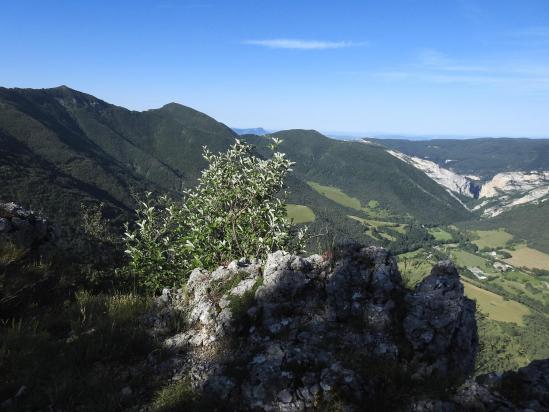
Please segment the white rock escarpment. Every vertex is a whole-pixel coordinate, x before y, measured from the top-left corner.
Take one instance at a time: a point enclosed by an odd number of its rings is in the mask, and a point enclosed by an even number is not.
[[[442,186],[466,208],[469,208],[455,194],[461,195],[466,197],[483,199],[484,201],[472,208],[473,211],[480,210],[485,217],[494,217],[516,206],[548,200],[549,192],[549,171],[534,171],[526,172],[522,171],[504,172],[497,174],[487,182],[479,183],[480,177],[472,175],[461,175],[449,169],[440,166],[436,163],[429,160],[407,155],[394,150],[387,150],[388,153],[424,172],[429,177]]]
[[[441,167],[434,162],[405,154],[394,150],[388,150],[388,153],[412,165],[426,174],[437,183],[453,192],[464,196],[474,198],[474,189],[471,180],[448,169]]]

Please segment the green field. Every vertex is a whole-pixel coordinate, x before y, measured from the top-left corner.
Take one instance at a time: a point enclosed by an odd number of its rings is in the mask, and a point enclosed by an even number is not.
[[[318,193],[335,202],[343,206],[356,210],[365,212],[370,216],[378,218],[386,218],[391,216],[391,212],[386,209],[381,208],[379,202],[376,200],[369,200],[366,206],[362,205],[359,199],[350,196],[345,193],[338,187],[322,185],[316,182],[308,181],[307,184]]]
[[[376,240],[381,238],[392,242],[396,240],[394,233],[393,234],[382,231],[387,228],[395,231],[403,235],[406,231],[406,224],[384,221],[363,218],[357,217],[359,216],[348,215],[348,217],[359,222],[363,224],[367,227],[367,234]],[[371,229],[374,228],[378,233],[373,233],[375,232]]]
[[[387,227],[400,233],[403,234],[405,233],[407,224],[396,223],[394,222],[376,220],[357,217],[358,216],[349,215],[348,217],[352,219],[356,220],[366,225],[375,227],[379,229],[380,228]]]
[[[478,239],[472,241],[481,249],[484,248],[488,248],[495,249],[505,247],[507,243],[513,239],[513,236],[509,233],[501,229],[497,230],[481,230],[473,231],[474,235],[478,236]]]
[[[530,269],[535,268],[540,269],[549,270],[549,254],[544,253],[526,246],[521,246],[516,248],[516,250],[509,251],[512,256],[510,259],[506,259],[505,261],[510,264],[514,266],[530,268]]]
[[[290,204],[286,204],[287,215],[288,219],[293,220],[293,223],[298,224],[309,223],[314,221],[316,217],[312,209],[307,206],[302,205]]]
[[[504,322],[511,322],[521,326],[524,324],[523,316],[530,314],[530,310],[524,305],[513,300],[508,300],[497,294],[479,287],[467,279],[462,277],[465,293],[468,297],[477,301],[477,309],[484,313],[492,320]],[[407,287],[413,287],[430,273],[432,267],[435,262],[429,259],[429,253],[423,250],[419,250],[397,256],[399,269]],[[513,293],[523,293],[524,287],[521,283],[513,282],[506,282],[505,289]],[[482,267],[476,259],[485,260],[467,252],[459,251],[463,252],[462,259],[467,259],[469,264]]]
[[[351,208],[357,210],[362,210],[361,202],[358,198],[351,197],[346,194],[340,189],[336,187],[331,186],[327,186],[321,185],[315,182],[309,181],[307,183],[316,191],[331,200],[343,206]]]
[[[491,319],[504,322],[511,322],[521,326],[524,324],[523,316],[530,314],[530,310],[525,306],[513,300],[506,300],[501,296],[476,286],[462,278],[462,282],[464,286],[465,294],[470,298],[476,300],[477,304],[477,309],[483,312]]]
[[[436,240],[441,241],[451,241],[453,238],[451,234],[441,228],[435,227],[436,228],[431,228],[428,230],[430,234],[434,236]]]
[[[459,249],[452,249],[450,257],[454,260],[457,265],[463,267],[468,267],[475,266],[481,269],[490,268],[488,269],[493,270],[491,264],[485,259],[472,253]]]

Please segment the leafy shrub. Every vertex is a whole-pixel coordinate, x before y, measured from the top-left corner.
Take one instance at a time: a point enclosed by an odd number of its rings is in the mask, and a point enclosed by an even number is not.
[[[204,148],[204,157],[210,165],[202,173],[196,188],[184,192],[184,201],[176,202],[165,196],[155,199],[149,192],[136,210],[137,218],[135,231],[125,227],[126,252],[130,257],[130,267],[140,285],[149,290],[154,291],[182,280],[193,268],[198,267],[209,269],[236,258],[245,257],[263,258],[271,251],[281,249],[299,252],[304,240],[304,231],[296,232],[296,236],[292,236],[292,225],[286,218],[284,183],[292,164],[283,153],[275,151],[270,159],[261,159],[252,153],[251,147],[237,140],[225,153],[213,154]],[[272,150],[276,149],[280,141],[273,139]]]

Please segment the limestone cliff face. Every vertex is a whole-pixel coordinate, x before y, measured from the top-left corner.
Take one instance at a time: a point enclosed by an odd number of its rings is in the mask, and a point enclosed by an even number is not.
[[[387,150],[388,153],[424,172],[429,177],[442,186],[452,195],[456,194],[466,197],[482,199],[482,201],[470,210],[481,212],[484,217],[494,217],[516,206],[532,203],[536,204],[547,201],[549,193],[549,171],[518,171],[498,173],[489,180],[481,182],[479,176],[463,176],[430,160],[404,154],[395,150]],[[461,203],[465,208],[469,209],[468,205]]]
[[[161,329],[162,314],[175,305],[189,314],[190,329],[165,340],[164,344],[178,361],[171,371],[177,378],[186,379],[208,399],[239,410],[307,410],[338,405],[349,410],[362,410],[366,403],[376,410],[388,410],[414,404],[414,397],[434,387],[441,388],[463,382],[472,371],[478,347],[474,302],[464,296],[458,273],[451,262],[442,262],[434,268],[432,273],[412,291],[405,289],[394,258],[387,250],[375,247],[348,246],[329,259],[316,255],[305,258],[279,252],[270,255],[264,265],[241,261],[211,272],[197,270],[193,272],[184,291],[175,292],[166,290],[159,302],[159,316],[149,319]]]

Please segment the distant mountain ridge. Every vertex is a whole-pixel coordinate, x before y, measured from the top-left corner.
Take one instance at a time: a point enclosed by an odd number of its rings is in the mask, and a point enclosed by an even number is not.
[[[0,201],[15,201],[31,208],[42,209],[57,222],[76,220],[81,203],[104,202],[108,216],[125,221],[136,204],[132,194],[152,191],[180,196],[182,188],[194,185],[206,163],[201,155],[204,145],[214,152],[225,151],[239,135],[227,126],[200,112],[176,103],[169,103],[160,108],[140,112],[113,105],[91,95],[62,86],[50,89],[16,89],[0,88],[0,171]],[[309,208],[315,218],[311,224],[317,232],[329,228],[337,237],[369,242],[371,233],[356,221],[377,215],[382,219],[413,220],[428,224],[475,221],[481,212],[502,204],[502,198],[507,195],[509,204],[520,201],[521,197],[542,193],[543,187],[523,187],[527,192],[516,190],[518,186],[505,175],[492,185],[495,195],[486,196],[484,205],[466,193],[474,189],[472,174],[478,174],[478,181],[484,183],[500,173],[515,173],[517,167],[542,169],[549,157],[545,141],[514,140],[504,139],[505,148],[500,148],[490,139],[418,142],[372,139],[361,141],[342,141],[329,138],[313,130],[289,130],[272,133],[283,140],[281,148],[296,164],[288,182],[291,204]],[[408,158],[395,156],[387,150],[400,152],[428,163],[437,164],[442,180],[422,169]],[[259,134],[245,134],[244,139],[253,145],[260,155],[269,156],[268,139]],[[466,176],[462,186],[454,176]],[[333,191],[332,196],[326,196],[325,190]],[[259,127],[255,133],[267,132]],[[443,170],[451,170],[456,175],[448,174]]]
[[[224,125],[197,111],[175,103],[168,104],[159,109],[137,112],[113,105],[87,94],[63,86],[51,89],[0,89],[0,183],[4,189],[0,195],[4,200],[15,200],[29,207],[42,207],[58,221],[63,221],[76,210],[80,202],[99,201],[120,211],[132,209],[133,201],[131,193],[149,190],[175,192],[185,185],[193,184],[206,164],[200,155],[204,144],[214,151],[226,150],[237,135]]]
[[[261,136],[269,134],[270,132],[266,130],[261,127],[256,127],[258,128],[232,128],[233,131],[239,135],[245,135],[250,134],[257,135]]]

